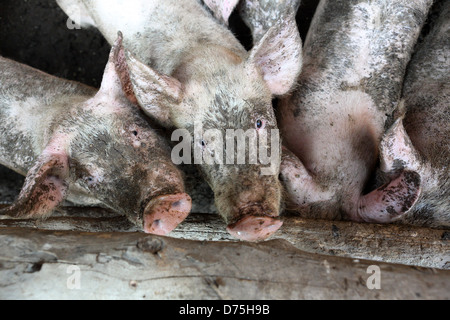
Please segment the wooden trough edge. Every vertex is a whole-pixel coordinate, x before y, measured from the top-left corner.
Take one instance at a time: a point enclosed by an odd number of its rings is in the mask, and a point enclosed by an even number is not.
[[[269,299],[450,299],[450,271],[393,264],[310,253],[299,250],[284,240],[273,240],[259,243],[187,240],[129,232],[99,232],[59,231],[4,227],[0,231],[0,299],[212,299],[236,299],[240,300]]]
[[[339,221],[310,220],[286,215],[283,219],[284,224],[281,228],[271,239],[281,239],[285,240],[298,249],[308,252],[344,257],[440,269],[450,269],[450,231],[391,224],[387,225],[367,224]],[[138,228],[124,217],[115,215],[103,209],[91,208],[64,208],[59,214],[42,221],[28,220],[0,219],[0,233],[2,228],[15,227],[32,228],[36,229],[93,232],[138,232]],[[207,214],[192,214],[168,236],[175,238],[204,241],[236,241],[225,229],[225,224],[218,215]]]

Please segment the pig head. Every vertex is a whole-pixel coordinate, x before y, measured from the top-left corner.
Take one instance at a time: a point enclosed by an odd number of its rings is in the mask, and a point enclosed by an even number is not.
[[[153,130],[137,105],[130,102],[124,94],[120,79],[121,75],[120,63],[124,58],[120,37],[112,49],[99,92],[85,89],[83,85],[53,77],[6,59],[1,59],[3,75],[10,73],[21,78],[20,84],[12,78],[1,80],[10,90],[1,91],[1,115],[3,130],[11,127],[20,128],[20,136],[24,145],[32,147],[21,157],[25,150],[9,150],[6,144],[10,139],[6,135],[16,131],[2,130],[0,153],[1,163],[21,173],[27,172],[24,185],[16,201],[0,213],[17,217],[46,218],[66,200],[81,205],[101,205],[126,216],[148,233],[166,234],[176,227],[190,213],[191,199],[184,191],[182,175],[170,159],[170,149],[166,141]],[[17,166],[18,159],[32,156],[29,165]],[[80,87],[93,95],[79,95]],[[68,91],[68,87],[76,88]],[[14,158],[7,154],[15,154]]]
[[[160,123],[187,130],[191,135],[192,149],[201,148],[203,154],[220,153],[224,156],[225,151],[221,149],[228,130],[254,130],[260,140],[267,136],[267,141],[271,141],[271,133],[278,134],[277,123],[272,107],[272,94],[282,94],[290,90],[291,80],[284,82],[280,74],[275,74],[281,69],[275,69],[268,63],[275,63],[282,56],[275,49],[280,43],[271,43],[274,39],[267,37],[246,59],[233,55],[226,57],[231,60],[224,66],[221,61],[216,61],[209,71],[200,60],[193,61],[170,77],[159,73],[142,63],[130,53],[127,55],[131,82],[137,99],[151,117],[158,119]],[[275,218],[279,215],[281,196],[281,189],[278,179],[280,160],[279,143],[266,145],[266,153],[272,156],[270,165],[273,169],[271,174],[264,174],[267,164],[253,163],[255,164],[218,161],[211,165],[204,161],[198,165],[202,174],[211,187],[215,195],[215,202],[219,212],[228,224],[228,230],[236,237],[247,240],[261,240],[267,238],[281,226],[281,222]],[[171,108],[159,110],[145,109],[149,105],[147,94],[153,91],[151,79],[158,79],[172,102]],[[201,135],[197,139],[196,131],[216,130],[221,133],[222,139],[214,139]],[[263,79],[266,72],[267,82]],[[264,70],[260,72],[258,65]]]
[[[59,4],[68,12],[69,3],[78,5],[84,22],[97,27],[110,43],[117,30],[123,31],[125,46],[131,50],[126,55],[132,94],[149,117],[170,128],[187,130],[191,136],[191,149],[201,148],[203,153],[217,153],[221,146],[220,139],[194,138],[196,131],[216,130],[226,137],[226,130],[254,130],[259,137],[278,129],[272,106],[273,95],[281,96],[290,91],[301,69],[301,42],[295,21],[285,21],[271,28],[250,52],[246,51],[229,30],[223,26],[238,1],[204,1],[211,10],[207,11],[197,0],[132,1],[126,5],[118,2],[113,5],[100,0],[58,0]],[[266,238],[280,227],[282,223],[278,220],[281,197],[281,188],[277,179],[281,160],[280,153],[274,152],[271,175],[263,174],[261,170],[268,166],[259,163],[229,164],[225,161],[212,164],[202,163],[197,166],[213,190],[218,210],[228,224],[229,231],[239,238],[247,240],[261,240]],[[155,92],[164,103],[154,103]],[[276,145],[265,149],[269,153],[280,145]],[[211,11],[221,21],[220,23],[211,15]],[[133,12],[140,12],[138,17],[133,16]]]

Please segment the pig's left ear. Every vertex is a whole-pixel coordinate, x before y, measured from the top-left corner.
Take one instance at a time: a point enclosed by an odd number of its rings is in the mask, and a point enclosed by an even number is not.
[[[301,71],[302,65],[302,43],[295,19],[292,17],[271,28],[255,46],[251,51],[247,62],[251,67],[255,67],[260,70],[272,94],[280,96],[289,92],[293,87]]]
[[[59,138],[52,140],[42,153],[32,168],[28,172],[22,189],[16,201],[10,206],[0,210],[0,214],[3,214],[15,217],[43,218],[51,214],[64,200],[68,191],[69,164],[67,151],[59,145]]]
[[[216,18],[220,21],[226,25],[228,25],[228,22],[229,18],[236,6],[239,2],[239,0],[204,0],[204,2],[213,13]]]
[[[99,92],[99,95],[105,95],[108,97],[116,98],[124,95],[133,103],[137,104],[137,99],[134,93],[130,78],[128,67],[125,57],[124,49],[122,44],[123,40],[123,36],[121,32],[118,32],[118,36],[114,44],[111,49],[108,62],[105,68],[101,85]]]

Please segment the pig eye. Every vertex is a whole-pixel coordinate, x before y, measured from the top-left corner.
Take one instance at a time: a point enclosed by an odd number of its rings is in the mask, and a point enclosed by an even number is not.
[[[135,130],[131,132],[134,134],[132,135],[137,136],[138,134],[139,133]]]
[[[203,140],[201,140],[201,144],[202,148],[205,148],[206,146],[206,142]]]
[[[85,181],[88,186],[91,187],[96,184],[95,178],[91,176],[88,176],[84,178]]]
[[[266,128],[265,127],[265,121],[260,119],[258,119],[257,121],[256,119],[255,126],[257,130],[262,129]]]

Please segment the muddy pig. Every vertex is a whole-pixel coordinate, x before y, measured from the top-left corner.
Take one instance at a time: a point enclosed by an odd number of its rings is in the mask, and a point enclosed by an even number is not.
[[[181,173],[172,162],[167,142],[152,129],[137,105],[131,103],[123,93],[118,70],[122,70],[124,55],[119,38],[112,50],[105,71],[100,90],[52,76],[0,56],[0,164],[26,176],[24,185],[16,201],[0,213],[16,217],[39,218],[47,217],[66,200],[78,205],[102,205],[126,216],[148,233],[166,234],[176,227],[190,213],[191,199],[185,192]],[[160,98],[155,94],[155,102]]]
[[[393,123],[393,115],[400,102],[404,74],[412,52],[431,5],[432,0],[381,0],[369,1],[353,0],[343,1],[321,0],[304,44],[303,58],[304,64],[297,91],[279,103],[279,123],[286,149],[283,158],[281,177],[295,209],[306,217],[385,223],[395,220],[410,210],[418,199],[421,188],[421,179],[418,173],[406,168],[398,173],[396,177],[376,190],[370,185],[378,161],[380,142],[384,133]]]
[[[110,43],[119,29],[124,33],[124,44],[130,51],[127,57],[135,97],[144,108],[148,116],[171,128],[185,129],[190,134],[192,149],[200,151],[203,155],[222,154],[223,139],[227,130],[255,130],[258,137],[270,140],[277,132],[277,123],[272,107],[272,96],[286,94],[295,83],[301,68],[301,41],[295,21],[286,21],[270,29],[251,51],[247,52],[230,31],[210,13],[225,21],[238,1],[204,1],[211,7],[209,11],[197,0],[110,1],[100,0],[58,0],[59,5],[74,19],[83,25],[96,26]],[[271,173],[266,172],[267,166],[258,158],[256,163],[237,163],[229,160],[237,156],[238,148],[224,160],[211,163],[197,161],[200,171],[213,190],[217,209],[228,225],[227,230],[237,238],[252,241],[263,240],[275,232],[283,224],[279,219],[281,196],[281,186],[278,179],[281,158],[279,150],[280,143],[273,143],[264,150],[271,155]],[[164,90],[169,98],[162,108],[154,107],[152,95],[155,90]],[[214,129],[223,136],[216,139],[195,132],[201,132]],[[249,159],[248,148],[244,151]]]
[[[402,218],[400,222],[424,226],[450,228],[450,173],[449,169],[450,147],[450,2],[444,1],[443,6],[439,8],[441,12],[431,31],[419,45],[417,50],[414,54],[408,68],[403,91],[403,95],[406,114],[398,120],[386,134],[381,144],[381,168],[384,178],[394,179],[402,170],[411,170],[419,173],[422,181],[422,192],[417,203],[409,213]]]

